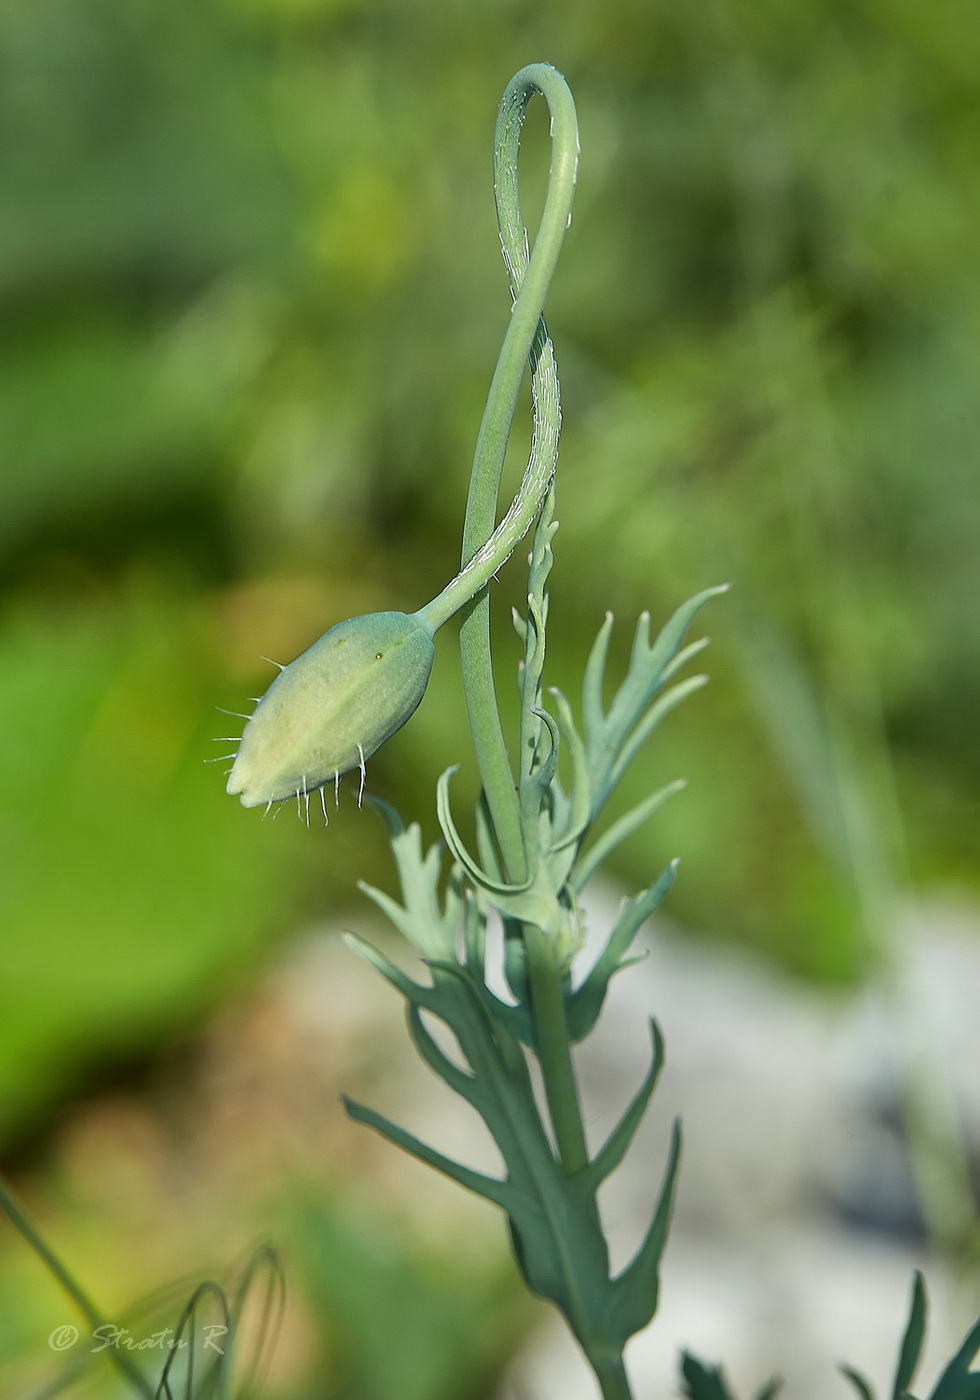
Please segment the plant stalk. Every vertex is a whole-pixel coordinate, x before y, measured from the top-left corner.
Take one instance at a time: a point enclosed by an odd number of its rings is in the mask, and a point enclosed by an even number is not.
[[[633,1394],[628,1379],[622,1354],[610,1353],[597,1353],[591,1355],[587,1353],[588,1359],[598,1379],[603,1400],[633,1400]]]
[[[584,1169],[589,1160],[577,1086],[571,1054],[560,971],[555,962],[552,946],[545,933],[534,925],[525,924],[524,928],[531,1010],[535,1033],[535,1046],[541,1069],[547,1104],[560,1160],[566,1175],[571,1176]]]
[[[462,562],[465,567],[493,535],[501,475],[520,387],[529,357],[535,372],[547,363],[542,354],[548,338],[542,319],[544,301],[570,217],[577,165],[578,139],[574,103],[564,78],[548,64],[534,64],[520,71],[508,85],[500,104],[495,140],[494,174],[500,232],[515,304],[491,384],[475,450],[463,533]],[[489,597],[485,586],[467,607],[460,630],[462,676],[471,731],[484,790],[508,876],[517,883],[525,878],[526,864],[518,800],[497,706],[490,646]],[[545,205],[532,254],[528,260],[525,231],[517,199],[517,153],[526,107],[536,91],[544,96],[551,112],[553,137],[551,166]],[[548,417],[557,444],[558,405],[556,392]]]

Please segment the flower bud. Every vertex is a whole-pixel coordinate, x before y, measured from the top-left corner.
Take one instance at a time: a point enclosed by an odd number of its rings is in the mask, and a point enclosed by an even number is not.
[[[360,616],[337,624],[280,673],[247,722],[227,786],[229,794],[240,794],[243,806],[257,806],[317,790],[338,775],[358,767],[413,714],[425,691],[435,654],[429,630],[413,617],[397,611]]]

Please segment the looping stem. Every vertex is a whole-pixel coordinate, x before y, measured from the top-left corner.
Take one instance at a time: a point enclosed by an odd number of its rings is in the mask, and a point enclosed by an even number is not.
[[[560,418],[559,399],[553,352],[542,317],[544,301],[570,217],[578,157],[578,130],[573,99],[564,78],[549,64],[533,64],[521,70],[508,85],[501,100],[495,135],[494,184],[499,228],[514,304],[484,411],[474,457],[462,543],[463,571],[449,588],[458,587],[473,560],[480,560],[460,591],[464,593],[490,563],[494,571],[534,521],[554,471]],[[515,883],[525,879],[526,866],[517,795],[500,723],[491,664],[488,597],[485,578],[464,616],[460,634],[463,680],[471,731],[483,785],[507,874]],[[531,256],[519,203],[517,170],[520,134],[527,107],[535,92],[545,96],[552,117],[552,156],[545,205]],[[530,461],[512,510],[503,523],[515,537],[498,560],[481,555],[494,533],[499,485],[520,386],[529,358],[531,362],[535,425]]]

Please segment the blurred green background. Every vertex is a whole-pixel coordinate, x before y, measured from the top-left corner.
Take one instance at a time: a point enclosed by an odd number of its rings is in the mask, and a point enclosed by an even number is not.
[[[275,825],[227,800],[213,742],[272,677],[260,654],[287,661],[336,620],[372,608],[421,606],[453,573],[473,439],[509,307],[490,188],[490,139],[499,91],[518,66],[547,57],[569,77],[580,110],[582,157],[575,215],[548,305],[565,397],[550,678],[572,693],[605,608],[616,610],[621,657],[641,608],[660,618],[695,589],[731,578],[734,594],[710,607],[712,685],[669,721],[631,777],[623,800],[682,772],[690,788],[625,848],[613,874],[644,881],[676,853],[685,861],[669,912],[694,933],[748,944],[806,979],[856,981],[873,961],[875,917],[908,884],[975,892],[980,750],[980,394],[980,29],[968,0],[709,0],[680,6],[661,0],[414,0],[7,0],[0,12],[0,958],[0,1151],[28,1143],[67,1093],[186,1034],[303,921],[352,904],[352,873],[390,880],[378,821],[346,797],[327,834],[284,813]],[[458,795],[474,788],[450,635],[421,711],[371,765],[370,784],[435,833],[431,790],[441,768],[462,760]],[[548,154],[544,104],[528,118],[524,188],[529,211],[539,204]],[[521,585],[513,565],[497,587],[502,658],[517,660],[506,614]],[[523,422],[512,452],[515,477],[528,439]]]

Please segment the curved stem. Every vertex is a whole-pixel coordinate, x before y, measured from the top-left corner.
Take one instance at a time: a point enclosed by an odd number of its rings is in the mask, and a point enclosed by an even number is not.
[[[531,353],[535,422],[531,453],[517,494],[499,525],[449,584],[429,603],[415,613],[414,617],[432,634],[486,586],[530,529],[539,513],[554,473],[560,418],[557,376],[555,372],[553,346],[549,338],[539,350],[536,337]]]
[[[549,64],[534,64],[521,70],[508,85],[501,100],[495,136],[494,185],[504,257],[515,302],[489,392],[475,451],[462,543],[464,585],[450,584],[464,593],[473,583],[479,590],[462,623],[460,637],[463,681],[471,730],[484,790],[508,875],[515,882],[525,878],[525,860],[517,795],[499,719],[491,662],[489,631],[489,603],[485,580],[504,561],[496,547],[486,558],[482,552],[493,537],[500,480],[525,363],[531,358],[536,428],[529,465],[513,508],[501,525],[500,549],[513,537],[512,549],[534,519],[554,469],[560,414],[553,352],[542,318],[544,301],[569,220],[577,166],[578,138],[574,102],[563,77]],[[517,168],[520,134],[527,106],[536,91],[545,97],[551,111],[553,140],[551,166],[543,214],[530,258],[518,198]],[[438,598],[431,607],[433,619],[439,610]]]

